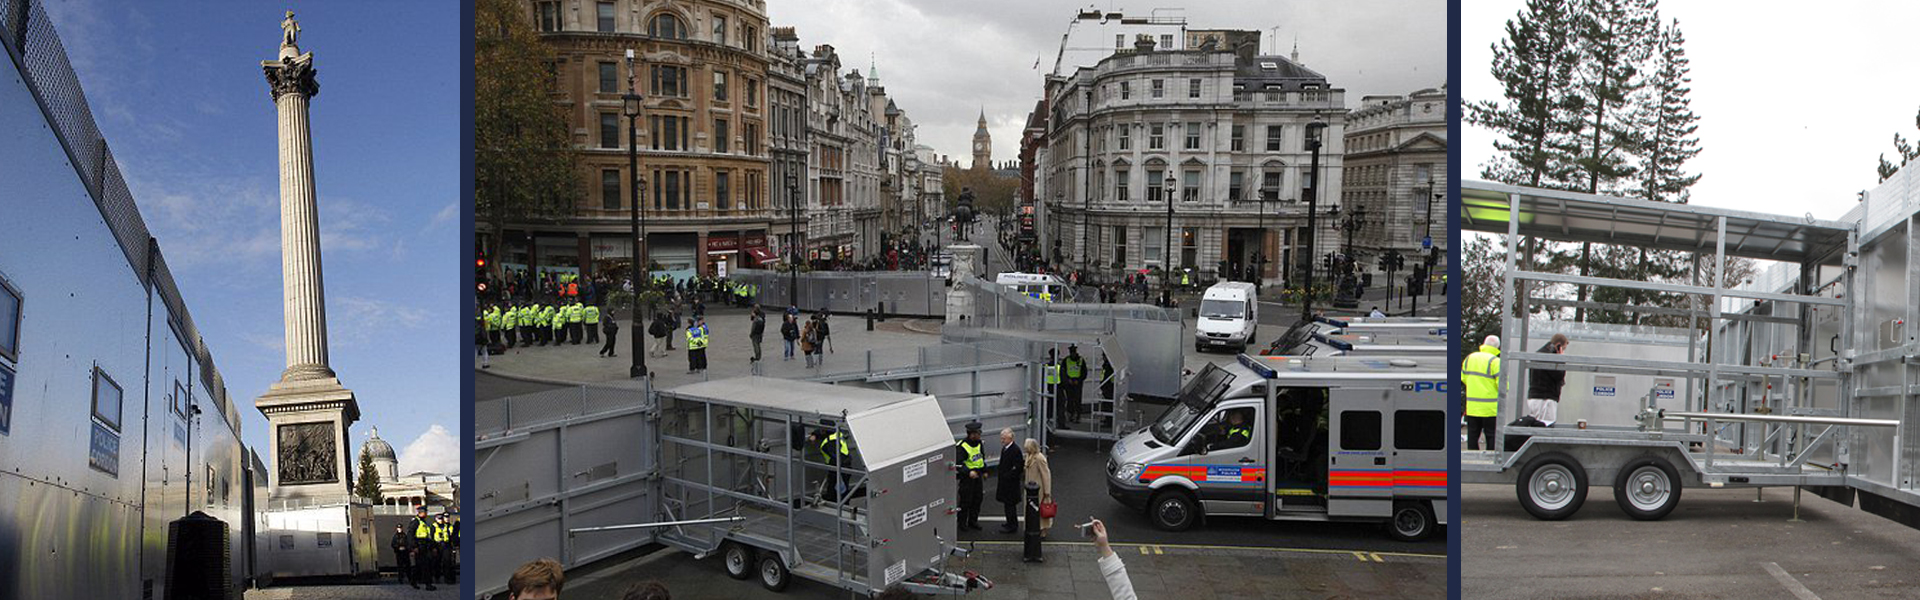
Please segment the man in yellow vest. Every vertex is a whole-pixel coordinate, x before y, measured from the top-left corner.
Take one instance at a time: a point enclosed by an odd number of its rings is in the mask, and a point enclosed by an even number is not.
[[[987,475],[983,442],[981,438],[982,425],[977,421],[971,421],[966,426],[966,438],[956,443],[956,472],[959,484],[958,505],[960,510],[957,526],[962,531],[981,531],[978,521],[979,511],[984,499],[984,479]]]
[[[563,305],[547,307],[550,315],[549,327],[550,331],[550,337],[553,341],[553,345],[558,346],[566,342],[567,307]]]
[[[851,450],[847,441],[849,436],[836,429],[832,420],[823,419],[820,424],[827,429],[816,430],[814,437],[819,440],[819,446],[826,464],[840,468],[847,468],[851,466]],[[854,490],[847,488],[852,479],[852,473],[842,472],[835,478],[830,476],[830,480],[837,480],[834,497],[837,503],[841,497],[852,497]]]
[[[437,554],[434,539],[434,525],[427,515],[427,508],[423,505],[416,507],[415,516],[409,525],[412,535],[412,565],[414,570],[411,581],[416,584],[424,581],[426,590],[432,591],[437,589],[434,585],[434,577],[437,572]]]
[[[432,533],[437,552],[438,559],[434,576],[444,583],[458,583],[452,578],[453,564],[453,552],[451,540],[452,526],[445,513],[436,516]]]
[[[590,345],[599,343],[600,339],[599,332],[599,326],[601,314],[600,309],[597,305],[588,305],[583,308],[583,321],[586,340]]]
[[[1060,368],[1055,359],[1054,350],[1049,349],[1047,358],[1043,366],[1043,381],[1046,393],[1054,410],[1056,428],[1063,429],[1068,429],[1066,414],[1066,404],[1060,394]]]
[[[1481,450],[1479,443],[1483,432],[1488,451],[1500,448],[1495,444],[1498,409],[1500,368],[1499,347],[1500,341],[1497,335],[1488,335],[1478,351],[1469,355],[1462,364],[1461,376],[1466,396],[1465,418],[1467,423],[1468,450]]]
[[[569,339],[573,345],[578,345],[584,340],[583,331],[584,307],[576,300],[573,304],[569,306],[568,321]]]

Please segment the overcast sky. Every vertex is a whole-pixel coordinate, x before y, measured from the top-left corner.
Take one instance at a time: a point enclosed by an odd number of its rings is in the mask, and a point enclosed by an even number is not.
[[[1698,134],[1703,151],[1688,163],[1688,171],[1704,175],[1692,190],[1692,203],[1831,219],[1853,209],[1857,192],[1875,187],[1877,156],[1891,152],[1894,132],[1916,138],[1915,113],[1920,107],[1920,77],[1914,77],[1914,26],[1920,22],[1920,2],[1834,1],[1813,6],[1803,2],[1744,2],[1734,11],[1727,2],[1662,2],[1662,20],[1679,19],[1692,65],[1693,111],[1700,116]],[[1522,0],[1469,0],[1462,2],[1462,98],[1468,101],[1499,98],[1497,84],[1488,73],[1492,45],[1504,35],[1504,23],[1519,11]],[[1491,133],[1463,125],[1462,175],[1473,180],[1493,153]]]
[[[1261,29],[1264,48],[1272,50],[1275,26],[1283,55],[1298,37],[1302,62],[1327,76],[1331,85],[1346,89],[1349,107],[1365,94],[1402,94],[1446,83],[1447,5],[1444,0],[1368,0],[1285,2],[1266,0],[1202,0],[1147,3],[1032,0],[770,0],[767,5],[772,26],[795,26],[803,49],[831,43],[841,55],[843,67],[867,73],[876,60],[884,87],[918,125],[918,142],[967,162],[978,116],[984,105],[992,136],[995,162],[1017,159],[1019,130],[1042,91],[1042,73],[1050,68],[1068,24],[1080,8],[1116,9],[1130,16],[1151,16],[1156,8],[1176,8],[1159,15],[1184,14],[1191,29]]]

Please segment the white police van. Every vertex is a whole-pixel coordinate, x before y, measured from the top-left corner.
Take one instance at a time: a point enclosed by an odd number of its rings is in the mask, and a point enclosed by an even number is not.
[[[1065,282],[1056,275],[1010,272],[996,274],[995,283],[1004,286],[1009,286],[1019,293],[1047,302],[1066,301],[1064,294]]]
[[[1175,403],[1147,428],[1123,437],[1110,451],[1106,477],[1110,495],[1128,507],[1144,511],[1156,528],[1183,531],[1209,516],[1260,517],[1273,520],[1383,522],[1394,539],[1413,541],[1432,536],[1447,513],[1448,436],[1446,377],[1442,361],[1356,357],[1258,357],[1241,354],[1236,365],[1210,365],[1184,385]]]

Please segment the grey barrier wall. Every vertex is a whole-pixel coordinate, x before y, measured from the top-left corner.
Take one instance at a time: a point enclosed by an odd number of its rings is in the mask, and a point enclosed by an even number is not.
[[[1916,320],[1920,320],[1920,169],[1905,168],[1867,194],[1858,210],[1863,213],[1854,306],[1852,407],[1856,417],[1900,420],[1900,429],[1876,428],[1854,432],[1856,447],[1869,450],[1853,454],[1855,480],[1864,480],[1863,490],[1901,497],[1907,504],[1920,504],[1920,436],[1913,433],[1920,424],[1920,336],[1916,335]]]
[[[964,323],[948,323],[943,329],[946,340],[963,342],[982,338],[977,330],[993,330],[1095,335],[1111,339],[1110,347],[1122,347],[1127,357],[1128,388],[1131,394],[1172,398],[1180,388],[1184,357],[1185,329],[1177,311],[1141,304],[1064,303],[1042,302],[997,284],[970,278],[954,285],[974,292],[976,311]],[[1029,357],[1036,362],[1045,360],[1043,351]],[[1095,357],[1090,363],[1097,368],[1098,363]]]
[[[1012,428],[1017,440],[1031,437],[1045,442],[1045,432],[1032,429],[1030,415],[1037,399],[1038,370],[1018,344],[985,342],[865,351],[865,360],[848,363],[838,361],[812,381],[912,393],[929,393],[936,397],[948,421],[950,435],[956,440],[965,436],[965,425],[972,420],[979,420],[987,437],[1003,428]],[[997,455],[987,457],[997,463]]]
[[[860,313],[881,307],[889,315],[937,317],[945,314],[947,292],[945,279],[916,271],[857,271],[841,272],[827,271],[793,274],[754,269],[740,269],[731,276],[733,281],[759,286],[758,300],[765,306],[785,306],[792,302],[805,311],[826,310],[837,313]],[[790,288],[798,290],[798,295],[789,295]]]
[[[484,594],[504,590],[509,575],[522,563],[541,558],[553,558],[571,568],[655,541],[651,529],[569,534],[571,529],[622,524],[651,519],[657,514],[657,432],[653,422],[655,408],[645,388],[583,386],[475,402],[475,469],[467,481],[473,486],[475,505],[467,511],[474,516],[475,555],[466,562],[476,577],[476,590]]]

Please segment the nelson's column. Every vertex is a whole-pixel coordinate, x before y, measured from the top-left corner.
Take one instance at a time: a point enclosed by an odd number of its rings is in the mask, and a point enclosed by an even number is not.
[[[281,377],[255,404],[268,420],[273,440],[270,457],[274,474],[270,493],[273,500],[303,500],[310,504],[342,502],[350,500],[348,427],[360,417],[354,393],[342,386],[329,364],[308,103],[318,90],[311,52],[302,53],[296,44],[299,27],[290,11],[282,22],[283,36],[277,59],[261,62],[277,112],[281,213],[286,366]]]

